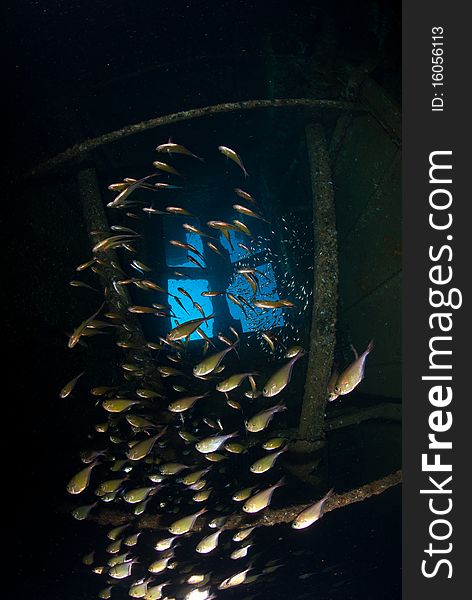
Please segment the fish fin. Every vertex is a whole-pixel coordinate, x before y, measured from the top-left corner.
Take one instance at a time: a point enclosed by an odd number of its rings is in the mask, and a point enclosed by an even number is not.
[[[373,338],[369,343],[364,353],[366,355],[370,353],[374,348],[375,347]]]

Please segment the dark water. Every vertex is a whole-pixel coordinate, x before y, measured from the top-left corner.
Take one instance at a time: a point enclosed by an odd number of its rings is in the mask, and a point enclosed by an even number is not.
[[[67,333],[98,307],[102,295],[68,286],[78,264],[90,259],[90,245],[76,181],[78,168],[94,166],[105,203],[115,197],[106,186],[127,177],[139,178],[150,172],[152,160],[167,160],[153,150],[170,137],[205,158],[205,164],[178,156],[171,163],[186,175],[182,190],[164,190],[165,205],[184,206],[204,222],[240,218],[252,229],[256,242],[233,233],[234,253],[219,239],[231,262],[201,246],[198,236],[186,239],[205,255],[209,267],[206,272],[187,262],[186,253],[168,245],[169,239],[182,239],[182,217],[152,217],[141,222],[123,219],[122,211],[107,211],[108,223],[137,227],[144,236],[136,257],[154,270],[148,276],[175,294],[181,286],[217,317],[202,329],[211,337],[233,325],[243,337],[239,358],[229,353],[224,374],[256,370],[260,385],[284,361],[281,345],[273,357],[260,337],[261,329],[272,329],[286,346],[297,342],[308,349],[313,295],[313,254],[312,199],[302,111],[246,111],[183,122],[122,140],[87,155],[82,165],[73,164],[34,180],[24,180],[20,174],[75,143],[151,117],[221,102],[274,97],[346,97],[343,70],[379,58],[372,76],[393,98],[400,98],[399,6],[388,2],[294,2],[289,5],[257,2],[77,2],[18,2],[5,8],[12,109],[6,127],[13,132],[11,150],[6,158],[7,186],[2,220],[6,231],[2,304],[4,318],[5,380],[14,386],[10,401],[5,398],[5,423],[11,438],[7,460],[8,501],[14,508],[6,543],[15,568],[6,597],[45,600],[95,598],[105,581],[80,562],[94,548],[102,561],[107,529],[91,521],[76,522],[63,507],[71,501],[64,489],[69,478],[80,469],[79,450],[104,446],[92,425],[107,417],[87,390],[95,385],[121,381],[123,356],[111,336],[88,337],[88,349],[66,350]],[[203,559],[182,546],[182,561],[175,570],[156,577],[157,582],[177,577],[185,562],[192,561],[219,581],[254,561],[254,575],[274,560],[281,567],[248,585],[215,592],[220,599],[399,599],[401,575],[401,493],[399,485],[378,496],[327,514],[320,522],[305,531],[293,531],[289,524],[257,529],[247,560],[230,561],[229,533],[221,534],[222,547]],[[275,492],[272,507],[278,508],[319,498],[331,486],[340,494],[396,471],[401,465],[401,429],[397,422],[377,419],[330,433],[319,457],[319,485],[303,483],[287,470],[283,459],[263,478],[267,485],[286,473],[288,485]],[[379,353],[370,374],[356,392],[340,401],[340,407],[362,408],[387,399],[400,402],[378,374],[389,361],[382,354],[382,336],[388,337],[388,314],[360,339],[351,339],[357,324],[344,317],[339,321],[336,357],[349,360],[349,344],[365,345],[370,337],[381,338]],[[256,314],[246,307],[246,313],[223,298],[205,300],[199,293],[216,285],[249,298],[248,286],[234,267],[258,267],[265,298],[291,298],[297,309]],[[296,364],[293,380],[282,397],[290,409],[274,418],[271,430],[297,428],[308,357]],[[252,451],[248,455],[234,457],[213,467],[215,493],[226,485],[249,485],[248,466],[262,454]],[[220,406],[206,400],[193,412],[192,419],[221,416],[228,432],[242,427],[241,416],[219,399]],[[243,202],[232,191],[236,187],[249,188],[268,223],[235,214],[230,205]],[[142,558],[133,575],[144,575],[154,542],[166,533],[144,531],[135,553]],[[146,339],[155,341],[175,324],[172,319],[143,316],[140,320]],[[251,175],[246,181],[237,166],[221,156],[216,149],[220,143],[237,149]],[[73,396],[61,401],[57,394],[66,381],[84,369],[88,370]],[[170,306],[178,319],[199,318],[188,299],[180,296],[189,316],[170,298]],[[324,113],[319,117],[329,141],[335,129],[338,113]],[[177,382],[193,390],[206,387],[185,379],[163,381],[172,400],[179,395],[170,386]],[[132,289],[134,303],[162,302],[162,296]],[[193,340],[185,370],[199,361],[203,341]],[[119,256],[128,276],[140,276],[129,266],[130,254],[120,249]],[[117,586],[111,598],[127,598],[127,586]],[[187,514],[200,508],[186,500],[179,514]],[[375,156],[377,148],[366,132],[365,142]],[[236,242],[248,244],[253,252],[246,256]],[[151,500],[149,510],[157,513],[159,500]],[[344,206],[336,204],[337,219],[343,218]],[[99,284],[90,274],[83,279],[94,286]],[[397,235],[385,225],[384,238]],[[175,459],[186,459],[179,445]],[[194,535],[189,546],[195,545],[203,534]],[[189,279],[174,275],[174,271],[187,272]],[[369,179],[371,165],[365,164],[365,179]],[[339,407],[327,406],[328,417]],[[94,500],[90,493],[79,505]]]

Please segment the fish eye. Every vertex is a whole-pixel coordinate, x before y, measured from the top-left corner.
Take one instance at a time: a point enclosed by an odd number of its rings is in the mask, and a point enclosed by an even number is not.
[[[339,387],[337,385],[334,389],[335,392],[338,393],[341,391]]]

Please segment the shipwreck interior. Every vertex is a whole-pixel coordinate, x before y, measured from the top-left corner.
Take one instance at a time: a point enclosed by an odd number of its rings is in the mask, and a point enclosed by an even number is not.
[[[262,241],[250,264],[263,273],[267,299],[293,298],[296,311],[280,310],[256,317],[222,297],[200,299],[203,311],[217,315],[202,331],[211,339],[231,325],[241,335],[240,357],[259,373],[284,355],[272,356],[258,333],[270,328],[283,344],[298,343],[308,352],[294,372],[285,412],[274,431],[291,441],[283,466],[301,489],[280,491],[270,526],[261,528],[261,545],[273,546],[273,558],[285,561],[268,585],[269,597],[254,588],[254,598],[320,598],[398,598],[400,593],[401,453],[401,149],[399,11],[395,3],[372,1],[363,3],[297,3],[293,11],[266,19],[254,8],[258,36],[242,33],[248,24],[234,8],[214,8],[222,29],[192,51],[180,49],[167,20],[161,40],[153,39],[141,7],[133,17],[117,11],[103,36],[114,43],[106,47],[113,66],[87,70],[87,60],[68,77],[65,52],[62,77],[52,70],[44,76],[50,87],[18,117],[15,155],[6,161],[11,175],[3,217],[9,235],[4,247],[4,333],[20,408],[17,414],[21,447],[12,475],[14,485],[27,486],[36,496],[20,494],[17,520],[25,535],[34,530],[34,544],[20,543],[22,575],[34,569],[24,588],[34,598],[85,598],[91,589],[77,558],[86,554],[97,529],[121,521],[105,507],[84,524],[72,520],[64,488],[96,416],[94,399],[59,401],[58,390],[75,374],[85,369],[91,382],[113,381],[128,350],[91,338],[85,351],[67,353],[67,335],[100,305],[100,293],[70,287],[78,265],[90,259],[92,248],[101,238],[95,233],[123,223],[121,211],[110,211],[106,206],[114,197],[107,186],[126,177],[138,179],[151,172],[157,145],[173,140],[191,149],[205,161],[174,161],[186,173],[182,189],[162,190],[172,204],[197,212],[201,222],[231,218],[227,189],[248,185],[266,220],[250,220],[251,231]],[[234,234],[231,246],[222,236],[218,239],[230,260],[209,251],[203,238],[189,232],[185,239],[201,253],[208,268],[202,269],[167,242],[180,234],[182,221],[148,214],[138,222],[143,235],[138,258],[151,268],[155,281],[167,291],[174,319],[199,318],[199,312],[174,300],[180,287],[195,297],[224,283],[226,293],[240,294],[245,282],[234,276],[235,265],[246,266],[245,236]],[[315,532],[294,543],[294,532],[280,528],[292,518],[294,509],[329,486],[340,496]],[[353,359],[353,347],[361,354],[373,338],[375,346],[366,362],[365,379],[352,393],[328,403],[326,389],[334,364],[346,364]],[[131,323],[143,340],[157,341],[174,322],[133,315]],[[216,150],[220,144],[237,149],[250,175],[247,179]],[[19,111],[31,100],[37,74],[20,81]],[[42,53],[53,56],[58,44],[52,29],[43,32]],[[118,43],[111,33],[122,28],[143,33]],[[103,275],[86,279],[94,288],[113,288]],[[126,290],[137,306],[149,299],[141,289]],[[242,454],[232,469],[246,468],[249,460]],[[194,333],[188,347],[200,348],[202,340]],[[165,384],[156,368],[152,376],[157,387]],[[144,360],[154,364],[153,354],[146,349]],[[54,577],[50,576],[50,561],[57,561]],[[92,26],[91,44],[100,37]],[[112,258],[123,261],[122,248]],[[134,60],[125,54],[133,46]]]

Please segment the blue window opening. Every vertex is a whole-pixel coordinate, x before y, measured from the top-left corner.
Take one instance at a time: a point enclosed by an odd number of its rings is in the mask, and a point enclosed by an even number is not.
[[[201,279],[178,280],[169,278],[168,282],[169,302],[171,310],[175,317],[171,316],[172,327],[176,326],[176,320],[181,324],[189,320],[202,318],[201,313],[193,305],[192,301],[178,290],[179,287],[184,290],[192,297],[193,301],[199,303],[207,317],[213,313],[213,303],[211,298],[201,296],[201,292],[208,291],[208,281]],[[209,338],[213,337],[213,325],[214,321],[210,320],[205,322],[202,326],[202,330]],[[190,336],[190,340],[202,339],[196,332]],[[184,307],[179,304],[173,296],[177,297]]]
[[[233,318],[240,321],[243,332],[249,332],[262,329],[265,330],[271,330],[284,326],[284,319],[282,309],[269,310],[256,308],[253,310],[243,303],[244,311],[227,297],[228,307]],[[259,281],[260,289],[255,297],[267,300],[275,301],[279,299],[275,275],[271,262],[256,266],[257,271],[256,275]],[[250,286],[242,274],[237,274],[231,283],[228,287],[227,291],[236,297],[241,296],[252,306],[254,295]]]

